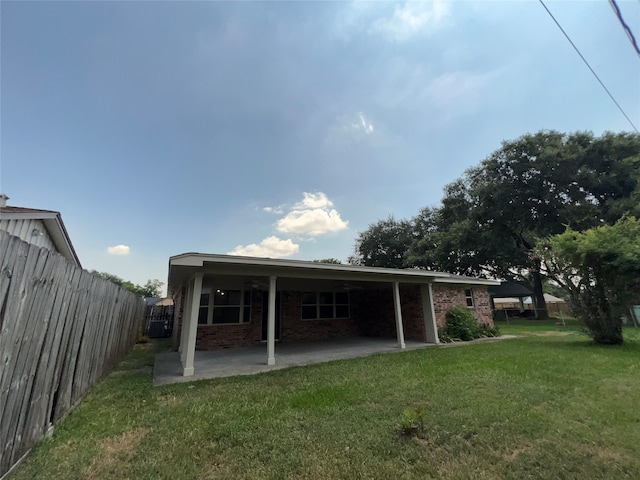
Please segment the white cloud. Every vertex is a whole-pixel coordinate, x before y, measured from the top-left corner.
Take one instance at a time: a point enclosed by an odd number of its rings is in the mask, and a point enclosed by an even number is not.
[[[235,249],[228,253],[229,255],[250,256],[276,258],[286,257],[294,254],[299,251],[299,245],[294,243],[291,239],[283,240],[275,236],[271,236],[264,239],[258,244],[250,244],[246,246],[238,245]]]
[[[107,252],[112,255],[126,255],[130,253],[130,247],[125,245],[117,245],[115,246],[109,247],[107,248]]]
[[[321,192],[313,193],[303,192],[303,198],[302,202],[297,203],[293,208],[297,210],[312,209],[330,207],[334,204],[329,200],[325,194]]]
[[[360,141],[367,139],[370,140],[380,135],[373,135],[376,129],[372,121],[362,112],[352,113],[339,116],[334,120],[333,124],[329,126],[325,139],[325,143],[332,144],[340,144],[345,142]]]
[[[278,214],[278,215],[283,213],[282,206],[275,207],[271,207],[267,206],[262,208],[263,211],[269,213]]]
[[[373,133],[374,129],[374,125],[365,117],[363,113],[358,113],[356,122],[351,124],[354,129],[362,132],[366,135]]]
[[[413,1],[407,2],[402,6],[395,7],[392,18],[380,19],[372,24],[370,31],[374,33],[380,33],[384,35],[388,38],[397,42],[403,42],[420,32],[437,29],[441,24],[443,19],[449,15],[449,5],[440,0],[425,2],[417,2]]]
[[[339,213],[334,209],[329,208],[334,205],[323,192],[314,193],[304,192],[304,197],[302,201],[295,205],[291,211],[277,222],[277,228],[279,232],[315,236],[330,233],[337,232],[347,228],[348,222],[342,220]]]

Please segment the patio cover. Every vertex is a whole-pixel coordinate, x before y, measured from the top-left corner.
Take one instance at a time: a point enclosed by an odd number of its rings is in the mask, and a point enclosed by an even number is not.
[[[398,348],[405,349],[399,289],[399,283],[420,285],[428,342],[438,343],[438,339],[433,305],[432,284],[499,285],[499,281],[460,276],[447,273],[413,269],[397,269],[321,263],[305,261],[194,253],[186,253],[169,258],[168,292],[169,296],[186,285],[186,297],[180,343],[181,358],[184,376],[193,375],[198,311],[204,276],[212,277],[219,283],[231,282],[238,284],[255,284],[264,285],[268,291],[267,326],[267,365],[275,365],[275,306],[277,290],[298,290],[322,284],[345,288],[365,288],[374,284],[391,284],[393,292]]]

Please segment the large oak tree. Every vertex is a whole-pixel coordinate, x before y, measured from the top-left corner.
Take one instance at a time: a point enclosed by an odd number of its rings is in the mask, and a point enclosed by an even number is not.
[[[539,239],[561,233],[567,226],[579,230],[613,223],[626,213],[638,216],[640,209],[640,135],[606,133],[599,137],[587,132],[565,134],[554,131],[541,131],[502,143],[501,147],[478,165],[466,171],[463,176],[445,187],[442,204],[435,208],[425,208],[409,222],[390,219],[373,225],[356,240],[356,255],[367,266],[372,258],[380,259],[376,252],[393,251],[393,267],[400,258],[404,267],[416,267],[512,280],[532,287],[539,317],[546,317],[539,260],[530,255]],[[408,222],[412,227],[412,235],[406,236],[404,227]]]

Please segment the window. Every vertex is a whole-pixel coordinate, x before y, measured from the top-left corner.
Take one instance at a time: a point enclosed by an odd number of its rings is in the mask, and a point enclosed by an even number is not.
[[[467,307],[472,308],[474,307],[473,293],[472,289],[465,289],[465,294]]]
[[[216,289],[213,294],[204,291],[201,295],[198,322],[200,324],[210,325],[246,323],[250,322],[251,304],[251,291]]]
[[[198,320],[198,324],[208,324],[208,315],[210,296],[209,292],[204,293],[204,291],[201,295],[200,302]]]
[[[302,299],[301,316],[303,320],[322,319],[349,318],[349,297],[348,292],[303,292]]]

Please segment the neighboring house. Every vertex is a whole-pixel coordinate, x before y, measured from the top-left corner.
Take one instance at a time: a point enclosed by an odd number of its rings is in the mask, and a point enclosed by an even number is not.
[[[525,312],[524,299],[533,295],[532,290],[518,283],[508,281],[504,281],[497,285],[493,285],[488,288],[489,293],[493,310],[503,310],[511,315],[517,315]]]
[[[569,314],[569,305],[564,299],[554,296],[550,294],[544,293],[543,296],[544,296],[547,309],[550,315],[557,314]],[[533,302],[531,297],[529,297],[524,300],[525,309],[533,309],[534,307]]]
[[[492,325],[492,312],[487,287],[501,282],[422,270],[383,268],[209,254],[187,253],[169,258],[168,293],[173,297],[175,306],[174,345],[179,346],[184,375],[194,375],[194,350],[209,350],[250,345],[265,341],[267,345],[267,365],[275,364],[275,341],[296,342],[345,337],[366,336],[396,338],[399,348],[405,348],[405,339],[428,343],[439,343],[437,330],[446,324],[445,314],[453,306],[468,306],[479,323]]]
[[[72,263],[81,268],[80,262],[65,227],[59,212],[53,211],[11,206],[7,206],[8,197],[4,194],[0,194],[0,229],[20,238],[28,243],[60,253]]]

